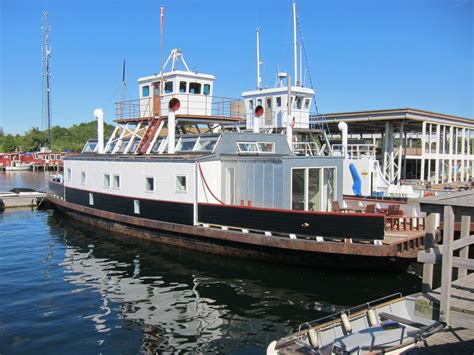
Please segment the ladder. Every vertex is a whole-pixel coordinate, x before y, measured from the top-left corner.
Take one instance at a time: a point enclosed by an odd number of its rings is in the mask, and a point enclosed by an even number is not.
[[[157,130],[160,126],[161,120],[159,117],[151,117],[149,121],[149,123],[145,132],[137,148],[136,152],[139,154],[145,154],[147,151],[151,142],[152,142]]]

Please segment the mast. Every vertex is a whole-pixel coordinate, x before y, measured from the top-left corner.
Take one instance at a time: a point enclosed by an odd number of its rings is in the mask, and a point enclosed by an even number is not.
[[[123,62],[122,75],[122,88],[121,97],[120,112],[120,116],[122,120],[123,118],[123,107],[124,103],[125,87],[125,68],[126,62],[124,58]]]
[[[296,17],[296,4],[295,0],[293,0],[293,34],[294,64],[294,81],[295,85],[298,85],[298,67],[297,48],[297,38]]]
[[[260,54],[259,35],[259,29],[257,26],[256,33],[256,51],[257,69],[257,89],[261,89],[261,80],[260,65],[262,64],[260,61]]]
[[[163,64],[164,42],[164,7],[160,7],[160,27],[161,47],[161,81],[159,90],[160,92],[160,96],[163,92],[164,83],[163,80],[163,69],[164,71]]]
[[[50,65],[51,48],[49,46],[49,36],[50,28],[48,24],[48,13],[46,10],[43,14],[43,23],[42,30],[43,34],[42,57],[43,94],[42,111],[42,123],[43,129],[47,128],[48,132],[47,144],[50,148],[52,145],[51,122],[51,88]]]

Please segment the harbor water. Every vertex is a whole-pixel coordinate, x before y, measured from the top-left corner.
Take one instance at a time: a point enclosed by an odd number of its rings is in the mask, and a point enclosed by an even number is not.
[[[214,353],[263,354],[269,342],[290,333],[300,323],[321,317],[338,310],[397,292],[408,294],[419,291],[421,281],[417,271],[411,269],[404,273],[368,272],[302,268],[213,255],[137,240],[76,222],[56,210],[9,209],[0,213],[0,354],[61,353]],[[0,192],[19,186],[46,189],[48,172],[0,172]]]

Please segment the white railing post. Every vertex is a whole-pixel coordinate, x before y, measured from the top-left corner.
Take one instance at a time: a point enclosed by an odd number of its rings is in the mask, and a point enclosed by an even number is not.
[[[465,238],[469,237],[470,232],[471,216],[464,215],[462,216],[461,227],[461,231],[460,238]],[[469,259],[469,245],[460,249],[459,256],[461,258]],[[458,279],[467,276],[467,269],[465,268],[459,268],[458,271]]]
[[[453,207],[451,206],[444,206],[444,214],[443,219],[444,223],[443,238],[442,267],[441,282],[440,316],[439,320],[449,324],[450,316],[450,306],[451,290],[452,276],[453,254],[454,227],[455,221]]]

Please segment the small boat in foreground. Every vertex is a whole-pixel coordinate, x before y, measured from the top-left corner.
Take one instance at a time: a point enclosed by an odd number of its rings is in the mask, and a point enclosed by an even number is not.
[[[442,323],[433,320],[429,320],[415,316],[415,296],[404,297],[400,294],[394,294],[323,318],[300,325],[295,333],[269,344],[267,351],[267,355],[302,353],[327,354],[372,354],[376,353],[389,354],[398,354],[415,347],[428,337],[444,327]]]
[[[12,207],[32,207],[39,206],[46,198],[46,193],[32,189],[26,188],[14,188],[9,191],[5,192],[0,192],[0,209]]]

